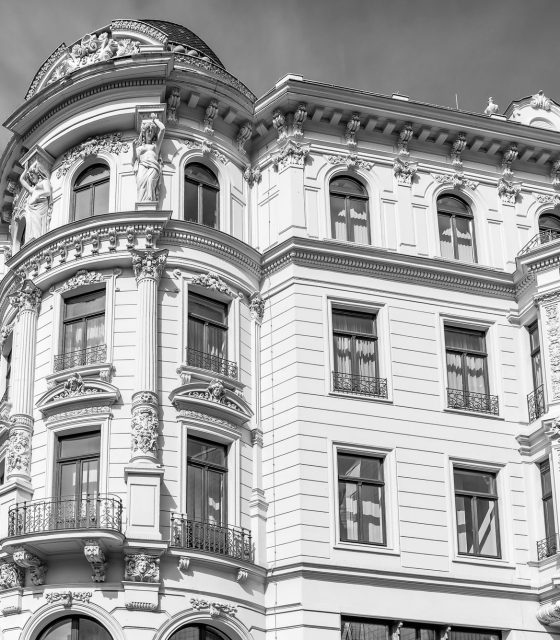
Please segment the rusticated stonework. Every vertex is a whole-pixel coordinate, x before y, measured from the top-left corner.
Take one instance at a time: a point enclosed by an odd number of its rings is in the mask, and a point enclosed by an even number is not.
[[[129,581],[155,583],[159,582],[159,557],[142,553],[138,554],[125,555],[125,574],[124,579]]]

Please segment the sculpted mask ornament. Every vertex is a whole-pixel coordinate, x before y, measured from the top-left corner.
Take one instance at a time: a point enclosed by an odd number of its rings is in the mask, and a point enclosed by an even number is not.
[[[26,242],[41,237],[48,231],[52,206],[52,190],[49,173],[36,161],[20,176],[20,183],[28,193],[26,201],[24,214],[26,221]]]
[[[7,474],[18,473],[29,474],[30,462],[31,444],[30,437],[27,431],[19,430],[15,430],[9,435],[7,454]]]
[[[157,202],[159,198],[159,193],[163,162],[160,157],[160,153],[165,131],[165,126],[157,117],[155,113],[150,113],[150,119],[142,120],[139,138],[132,143],[132,159],[136,176],[137,188],[137,202]]]
[[[223,384],[220,380],[216,379],[212,379],[208,387],[208,391],[210,395],[214,401],[219,402],[221,398],[225,395],[225,390]]]
[[[159,582],[159,558],[156,556],[144,554],[125,555],[125,580],[137,582],[142,582],[155,583]]]
[[[141,407],[136,409],[132,419],[132,450],[133,454],[138,453],[155,456],[157,449],[158,425],[159,422],[156,410],[149,407]]]

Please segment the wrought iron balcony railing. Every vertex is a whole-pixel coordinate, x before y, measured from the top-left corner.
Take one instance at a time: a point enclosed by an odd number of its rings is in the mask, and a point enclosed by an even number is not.
[[[560,231],[554,230],[546,230],[540,232],[535,236],[519,251],[518,256],[524,255],[528,253],[534,249],[540,246],[554,241],[560,239]]]
[[[208,353],[190,348],[187,348],[187,365],[205,369],[222,375],[237,380],[238,376],[238,368],[237,364],[220,357],[212,355]]]
[[[61,530],[104,529],[122,532],[122,500],[116,496],[102,495],[96,495],[82,498],[53,498],[42,500],[18,503],[9,508],[8,517],[8,537]]]
[[[559,537],[557,533],[555,535],[548,537],[537,542],[537,553],[538,561],[552,556],[557,554],[559,549],[558,539]]]
[[[468,391],[460,389],[447,388],[447,400],[448,408],[457,409],[473,412],[499,415],[499,407],[498,396]]]
[[[529,418],[529,422],[533,422],[546,413],[546,407],[544,391],[544,385],[541,385],[527,395],[527,401]]]
[[[246,529],[193,520],[182,514],[171,514],[171,537],[170,546],[185,549],[191,549],[229,557],[249,562],[253,562],[253,553],[251,533]]]
[[[383,398],[387,398],[387,379],[337,372],[333,372],[333,391],[359,395],[365,395]]]
[[[99,345],[71,352],[69,352],[55,356],[54,363],[54,373],[75,367],[106,362],[107,352],[107,348],[105,344]]]

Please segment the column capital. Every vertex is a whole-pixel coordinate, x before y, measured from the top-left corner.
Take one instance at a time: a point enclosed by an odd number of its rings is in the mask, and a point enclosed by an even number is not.
[[[259,323],[263,320],[265,308],[265,302],[258,292],[257,292],[251,297],[249,305],[250,313],[252,319]]]
[[[132,265],[137,283],[144,279],[151,279],[158,282],[166,265],[168,250],[135,250],[131,250],[132,258]]]
[[[41,290],[29,279],[25,279],[20,284],[17,290],[12,294],[9,297],[10,304],[18,310],[18,313],[24,310],[38,311],[42,295]]]

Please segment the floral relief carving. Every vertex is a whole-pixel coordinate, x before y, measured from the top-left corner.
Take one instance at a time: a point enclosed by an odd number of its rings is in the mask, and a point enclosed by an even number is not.
[[[129,581],[155,583],[159,582],[159,559],[157,556],[140,553],[140,554],[125,555],[125,575],[124,579]]]
[[[538,202],[542,204],[552,204],[556,206],[560,205],[560,194],[547,194],[533,193],[533,195]]]
[[[498,182],[498,194],[503,202],[511,205],[515,204],[517,197],[521,190],[521,185],[510,180],[504,177],[501,177]]]
[[[71,278],[64,283],[59,291],[64,292],[81,286],[99,283],[104,281],[103,275],[94,271],[90,271],[83,269],[85,270],[80,270]]]
[[[91,155],[97,155],[103,151],[117,155],[121,153],[129,150],[129,144],[122,141],[122,133],[117,132],[89,138],[80,144],[72,148],[65,153],[56,174],[58,178],[65,175],[74,163],[79,160],[82,160]]]
[[[244,172],[243,176],[246,181],[249,185],[250,188],[255,184],[259,183],[261,180],[261,170],[257,167],[252,168],[247,166]]]
[[[139,453],[147,455],[156,455],[159,420],[158,419],[157,411],[151,407],[142,406],[135,409],[132,418],[132,442],[131,447],[133,454]]]
[[[0,346],[3,346],[8,338],[13,332],[14,327],[16,322],[12,322],[7,325],[2,326],[0,329]]]
[[[232,423],[224,419],[220,418],[204,413],[192,410],[181,410],[178,414],[180,418],[196,420],[223,426],[234,431],[238,431],[238,428]]]
[[[149,278],[158,281],[160,278],[166,265],[168,250],[149,250],[145,251],[135,250],[131,250],[132,256],[132,265],[137,282],[145,278]]]
[[[209,272],[206,274],[202,274],[195,276],[191,282],[191,284],[201,286],[205,288],[225,294],[231,297],[236,297],[235,293],[223,281],[217,273]]]
[[[62,590],[60,591],[53,591],[45,593],[45,598],[49,604],[61,604],[65,607],[70,607],[74,601],[88,604],[92,596],[92,591],[80,591]]]
[[[549,357],[551,372],[551,381],[553,398],[556,399],[560,397],[560,325],[558,311],[558,300],[556,296],[549,302],[544,304],[544,308],[546,321],[545,325],[547,333]]]
[[[264,316],[265,306],[265,302],[258,292],[252,295],[249,305],[250,313],[252,319],[261,322]]]
[[[6,455],[7,465],[7,474],[18,473],[28,474],[30,469],[31,441],[28,431],[17,429],[12,429],[8,440],[7,457]]]
[[[111,411],[110,406],[106,405],[104,406],[98,406],[86,407],[78,409],[68,411],[64,412],[60,412],[55,415],[48,417],[47,422],[59,421],[64,420],[75,417],[89,415],[110,414]]]
[[[183,142],[183,146],[190,149],[195,149],[200,151],[204,155],[208,155],[223,164],[226,165],[229,161],[227,157],[217,149],[215,147],[213,141],[204,140],[198,141],[189,139]]]
[[[539,90],[536,94],[533,95],[531,100],[530,105],[533,109],[541,109],[546,111],[550,111],[551,107],[551,100],[545,96],[543,91]]]
[[[329,163],[335,165],[339,164],[344,165],[349,169],[362,169],[368,171],[371,169],[374,163],[366,160],[354,153],[349,153],[346,155],[330,155],[326,158]]]
[[[460,172],[452,174],[431,174],[434,179],[438,182],[442,184],[449,184],[455,188],[467,188],[474,190],[477,188],[479,183],[473,180],[467,179],[464,173]]]
[[[231,616],[235,616],[237,612],[237,607],[229,604],[198,598],[191,598],[190,602],[193,608],[200,611],[208,608],[210,617],[216,617],[223,614]]]
[[[25,586],[25,570],[13,562],[5,562],[0,564],[0,590],[8,589],[16,587],[21,587]]]
[[[277,170],[291,166],[303,167],[305,163],[306,159],[309,154],[309,145],[304,145],[293,140],[289,139],[284,145],[280,151],[273,160],[273,164]]]

